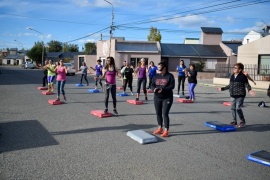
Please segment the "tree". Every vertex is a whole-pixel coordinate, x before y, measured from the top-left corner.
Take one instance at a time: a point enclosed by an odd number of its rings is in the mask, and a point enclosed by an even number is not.
[[[63,52],[79,52],[79,48],[77,44],[72,44],[64,43],[63,46]]]
[[[89,42],[85,43],[85,54],[89,55],[90,54],[91,54],[93,50],[96,50],[96,44],[92,42]]]
[[[43,46],[43,42],[35,42],[34,46],[27,52],[27,56],[33,60],[34,62],[35,60],[37,64],[42,63],[42,54]]]
[[[49,52],[61,52],[62,50],[62,43],[58,41],[54,40],[51,40],[51,41],[47,43]]]
[[[159,30],[156,28],[155,27],[151,27],[150,30],[150,32],[148,36],[147,35],[148,41],[157,41],[161,42],[161,39],[162,37]]]

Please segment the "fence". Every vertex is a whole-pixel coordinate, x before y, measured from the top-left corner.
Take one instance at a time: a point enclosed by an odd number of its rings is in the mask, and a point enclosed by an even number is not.
[[[251,78],[256,81],[269,81],[270,77],[270,65],[259,65],[259,66],[255,64],[244,64],[244,71],[248,73]],[[232,73],[233,73],[234,65],[222,64],[216,64],[215,75],[215,77],[220,78],[229,78]]]

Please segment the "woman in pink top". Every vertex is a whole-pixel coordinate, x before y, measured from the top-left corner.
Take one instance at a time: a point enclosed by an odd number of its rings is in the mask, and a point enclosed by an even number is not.
[[[56,83],[57,81],[57,100],[55,101],[60,101],[60,89],[63,95],[64,100],[66,101],[66,98],[64,88],[66,80],[66,76],[68,69],[63,63],[63,62],[62,58],[60,61],[59,59],[59,63],[56,68],[55,71],[57,74]]]
[[[115,62],[113,57],[107,57],[106,64],[102,71],[103,71],[101,79],[105,79],[106,80],[105,89],[105,108],[104,113],[107,113],[108,111],[108,106],[109,94],[111,91],[111,95],[113,100],[113,113],[114,115],[118,115],[118,113],[116,107],[116,74],[120,79],[121,75],[118,71],[120,70],[116,67],[115,66]],[[97,79],[97,77],[94,78]]]

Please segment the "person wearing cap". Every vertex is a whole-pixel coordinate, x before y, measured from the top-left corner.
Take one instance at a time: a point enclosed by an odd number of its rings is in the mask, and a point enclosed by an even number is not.
[[[91,67],[90,68],[94,70],[95,72],[96,70],[96,73],[95,78],[96,76],[95,81],[95,89],[97,89],[97,83],[99,80],[99,83],[101,87],[101,91],[103,91],[103,86],[100,78],[97,78],[101,76],[102,76],[102,72],[103,66],[101,64],[102,61],[99,59],[97,61],[97,66],[96,64],[95,68]]]

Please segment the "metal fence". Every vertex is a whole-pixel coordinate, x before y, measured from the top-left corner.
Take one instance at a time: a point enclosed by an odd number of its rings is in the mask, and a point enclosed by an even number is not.
[[[259,66],[255,64],[244,64],[244,71],[248,73],[251,78],[256,81],[269,81],[270,75],[270,65],[259,65]],[[215,75],[215,77],[220,78],[229,78],[233,72],[234,66],[235,65],[221,64],[216,64]]]

